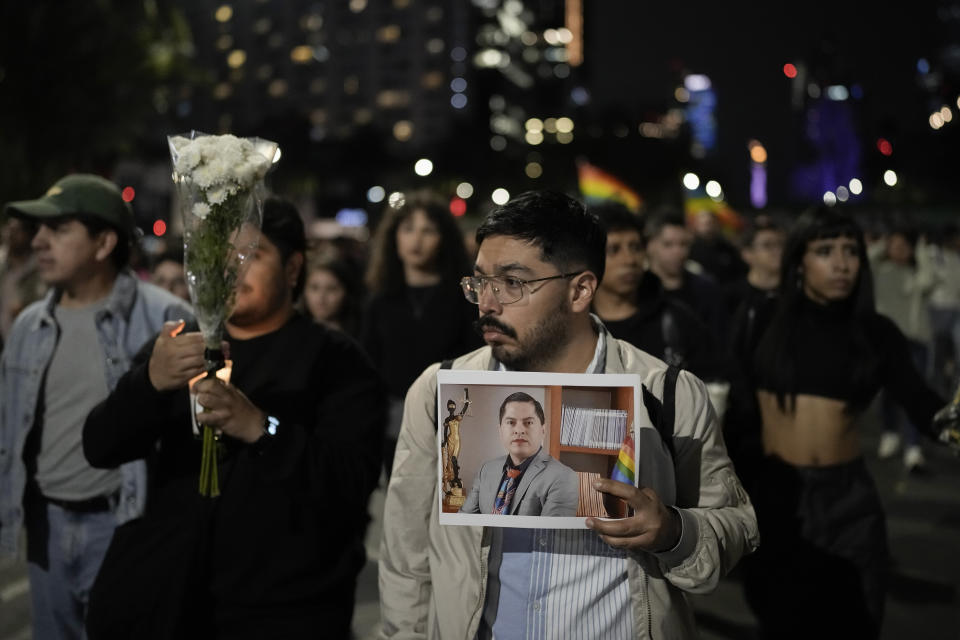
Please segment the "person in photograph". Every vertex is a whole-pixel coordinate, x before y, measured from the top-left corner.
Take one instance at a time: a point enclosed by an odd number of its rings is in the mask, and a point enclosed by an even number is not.
[[[516,392],[507,397],[500,406],[498,433],[506,454],[484,462],[477,474],[465,503],[460,510],[465,513],[478,513],[502,515],[556,516],[575,516],[578,504],[579,483],[577,473],[548,454],[542,447],[546,431],[544,412],[540,403],[528,394]]]

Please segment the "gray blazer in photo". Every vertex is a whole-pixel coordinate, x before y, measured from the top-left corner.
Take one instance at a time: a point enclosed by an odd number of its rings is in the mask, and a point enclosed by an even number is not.
[[[579,480],[576,472],[560,462],[541,449],[525,471],[515,492],[509,508],[509,515],[550,516],[576,516],[579,499]],[[483,463],[474,480],[467,498],[460,511],[464,513],[478,513],[491,514],[502,477],[506,456],[500,456]]]

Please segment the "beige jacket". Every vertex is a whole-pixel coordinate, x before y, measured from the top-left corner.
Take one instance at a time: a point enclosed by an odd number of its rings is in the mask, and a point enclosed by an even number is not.
[[[637,483],[656,488],[663,502],[678,506],[684,528],[678,548],[662,554],[631,553],[629,580],[636,638],[696,638],[694,616],[684,593],[708,593],[716,587],[720,578],[759,543],[755,513],[728,457],[717,420],[703,383],[685,371],[678,379],[676,393],[675,449],[678,486],[670,456],[645,411],[639,411]],[[472,640],[477,632],[483,611],[490,541],[488,528],[440,525],[438,520],[436,418],[436,373],[440,364],[433,364],[414,383],[407,394],[402,425],[386,500],[379,570],[382,628],[380,638],[433,638],[445,640]],[[636,373],[656,396],[661,398],[666,364],[629,344],[608,336],[605,373]],[[453,361],[454,369],[486,370],[497,366],[487,346]]]

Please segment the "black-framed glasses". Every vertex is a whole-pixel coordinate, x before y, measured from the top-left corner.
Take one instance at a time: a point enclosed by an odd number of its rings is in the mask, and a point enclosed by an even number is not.
[[[533,288],[529,284],[576,276],[584,271],[575,272],[565,273],[534,279],[526,280],[510,276],[467,276],[462,278],[460,283],[467,300],[475,304],[479,304],[479,299],[485,285],[488,283],[494,296],[498,303],[506,305],[519,301],[523,297],[524,287],[532,294],[539,290],[543,285]]]

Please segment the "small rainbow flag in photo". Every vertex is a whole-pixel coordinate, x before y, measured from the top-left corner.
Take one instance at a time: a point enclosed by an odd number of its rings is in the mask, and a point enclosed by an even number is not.
[[[619,202],[635,213],[639,213],[643,201],[639,194],[613,175],[585,161],[581,161],[577,163],[579,188],[582,195],[586,200],[613,200]]]
[[[634,442],[632,429],[626,435],[623,441],[618,457],[611,474],[611,479],[633,486],[635,482],[635,476],[636,468],[634,456]]]

